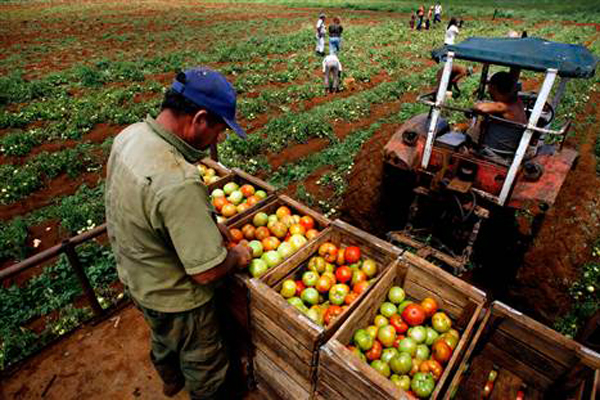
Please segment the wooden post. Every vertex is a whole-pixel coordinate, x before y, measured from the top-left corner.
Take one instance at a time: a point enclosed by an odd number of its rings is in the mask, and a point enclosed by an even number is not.
[[[64,249],[70,265],[73,269],[87,299],[96,317],[103,315],[104,311],[100,305],[97,299],[94,291],[81,264],[73,245],[69,240],[63,241]]]

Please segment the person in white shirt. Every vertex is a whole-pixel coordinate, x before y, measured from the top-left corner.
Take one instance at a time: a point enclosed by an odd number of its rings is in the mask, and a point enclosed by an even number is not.
[[[317,39],[316,47],[316,51],[317,55],[323,56],[325,48],[325,35],[326,31],[325,26],[325,21],[326,17],[324,13],[320,13],[316,26],[316,41]]]
[[[323,63],[324,83],[326,91],[331,93],[339,91],[339,84],[342,71],[342,66],[336,54],[331,54],[324,58]]]
[[[454,45],[455,43],[456,37],[459,33],[458,24],[456,18],[452,17],[448,25],[448,27],[446,31],[445,36],[444,44],[447,45]]]
[[[438,2],[437,2],[434,8],[434,16],[433,23],[434,25],[438,22],[442,23],[441,22],[442,7],[440,3]]]

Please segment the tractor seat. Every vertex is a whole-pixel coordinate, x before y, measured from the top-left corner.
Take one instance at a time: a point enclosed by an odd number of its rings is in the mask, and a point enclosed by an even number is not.
[[[451,131],[436,138],[436,144],[444,146],[449,148],[455,151],[458,151],[459,147],[467,143],[467,135],[461,132],[455,131]]]

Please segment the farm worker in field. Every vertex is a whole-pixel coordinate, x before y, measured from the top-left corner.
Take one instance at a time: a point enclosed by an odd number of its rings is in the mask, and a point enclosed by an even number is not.
[[[336,54],[340,51],[341,47],[341,37],[343,30],[341,23],[340,17],[333,17],[333,24],[328,27],[329,33],[329,46],[330,54]]]
[[[434,17],[433,22],[434,26],[437,22],[441,23],[442,5],[438,2],[437,2],[434,8]]]
[[[324,56],[325,46],[325,22],[326,16],[324,13],[320,13],[316,26],[316,38],[317,42],[316,47],[316,51],[317,55]]]
[[[331,93],[339,91],[339,84],[342,71],[342,66],[336,54],[331,54],[324,58],[323,63],[324,81],[325,89]]]
[[[422,29],[423,21],[425,14],[425,9],[424,5],[422,5],[418,8],[417,15],[418,19],[417,28],[415,29],[420,30]]]
[[[411,30],[414,30],[415,28],[416,15],[414,12],[411,14],[411,18],[409,22],[409,26]]]
[[[448,89],[456,93],[454,97],[460,97],[461,93],[458,83],[464,78],[469,76],[473,74],[473,67],[467,67],[454,63],[453,62]],[[439,87],[444,67],[442,67],[438,72],[436,78],[437,86]]]
[[[454,45],[456,40],[456,36],[459,34],[458,23],[456,17],[452,17],[449,22],[445,35],[444,44],[447,45]]]
[[[425,25],[425,29],[428,30],[429,30],[430,26],[430,22],[433,14],[433,10],[434,8],[435,7],[431,6],[428,11],[427,17]]]
[[[472,108],[481,113],[492,115],[511,121],[523,124],[527,124],[527,117],[525,111],[524,105],[518,96],[517,85],[513,78],[509,72],[502,71],[495,74],[491,77],[488,86],[488,91],[493,102],[479,102]],[[492,120],[488,124],[483,138],[479,137],[482,132],[481,123],[478,123],[470,133],[477,141],[482,140],[483,154],[487,156],[496,158],[500,162],[504,162],[512,157],[518,146],[523,132],[522,128],[500,123]]]
[[[151,359],[164,384],[164,395],[173,396],[185,386],[192,399],[211,399],[223,396],[224,382],[229,365],[217,318],[218,311],[213,298],[215,284],[231,272],[247,265],[252,258],[249,250],[241,245],[227,249],[225,241],[229,230],[217,223],[206,187],[200,179],[195,164],[202,158],[204,150],[217,143],[227,126],[244,138],[245,133],[235,120],[236,94],[231,84],[219,73],[207,68],[200,67],[179,73],[165,96],[160,113],[156,119],[149,116],[142,122],[129,126],[114,139],[108,163],[105,199],[109,238],[115,255],[119,278],[151,329]]]

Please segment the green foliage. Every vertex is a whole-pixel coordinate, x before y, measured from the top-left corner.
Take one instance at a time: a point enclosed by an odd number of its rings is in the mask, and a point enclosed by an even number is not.
[[[16,259],[18,260],[26,257],[29,250],[26,243],[28,233],[27,226],[23,218],[18,217],[8,223],[4,224],[5,223],[0,224],[0,260],[7,259]]]
[[[61,222],[61,227],[72,234],[80,233],[103,223],[105,219],[103,198],[104,200],[104,184],[101,184],[94,188],[90,188],[85,185],[81,186],[75,195],[66,197],[60,201],[57,211],[57,217],[59,217]]]

